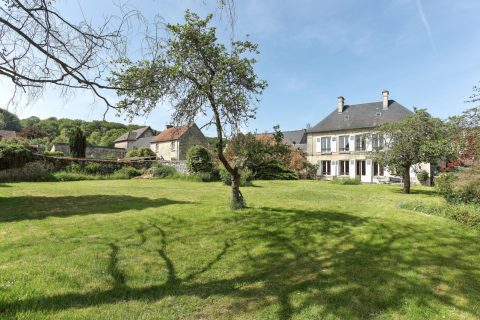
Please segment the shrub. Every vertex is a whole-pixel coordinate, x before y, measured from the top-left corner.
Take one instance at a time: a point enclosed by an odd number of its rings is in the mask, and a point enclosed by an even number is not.
[[[177,170],[173,167],[165,165],[157,165],[153,167],[152,168],[152,175],[157,178],[166,178],[170,176],[172,176],[177,173]]]
[[[124,167],[118,170],[113,173],[112,178],[117,179],[129,179],[134,177],[141,176],[143,172],[142,171],[142,170],[129,166],[125,167]]]
[[[23,167],[4,170],[0,170],[0,182],[30,182],[51,181],[55,180],[51,173],[55,170],[53,165],[47,162],[39,161],[32,162],[26,163]]]
[[[255,178],[261,180],[298,180],[298,175],[295,171],[291,169],[281,162],[277,160],[273,160],[259,165],[255,174]]]
[[[64,152],[58,151],[45,151],[43,154],[46,156],[51,156],[62,157],[64,156]]]
[[[243,169],[240,173],[240,186],[242,187],[247,186],[251,186],[254,179],[254,176],[252,172],[248,169]],[[225,185],[229,185],[230,186],[232,184],[231,175],[222,165],[219,170],[219,173],[220,179]]]
[[[101,178],[101,176],[88,175],[88,174],[81,173],[75,172],[61,171],[53,174],[54,177],[56,181],[63,181],[61,182],[69,181],[73,181],[92,180],[96,180]]]
[[[101,169],[101,165],[99,163],[91,162],[90,162],[83,167],[83,172],[87,174],[95,175],[99,174]]]
[[[440,216],[455,220],[459,222],[473,227],[480,228],[480,206],[476,204],[450,204],[448,203],[443,205],[425,204],[421,202],[414,202],[410,203],[405,203],[400,205],[401,208],[424,213],[427,214]]]
[[[355,179],[349,178],[345,178],[333,177],[331,182],[334,184],[343,185],[360,185],[361,183],[361,182],[360,178],[353,178]]]
[[[138,148],[140,149],[135,149],[131,150],[126,154],[126,158],[141,157],[155,157],[156,155],[151,149],[147,148]]]
[[[480,204],[480,174],[477,167],[475,166],[471,168],[458,171],[460,172],[452,173],[441,173],[435,180],[435,186],[438,192],[450,203],[475,203]]]
[[[20,144],[0,144],[0,170],[10,169],[14,168],[18,168],[24,166],[28,162],[32,160],[32,154],[31,150],[24,145]]]
[[[210,173],[213,169],[213,165],[211,157],[208,150],[204,146],[198,145],[190,148],[187,153],[186,160],[186,165],[189,172],[194,174],[201,173]]]
[[[71,163],[65,167],[65,172],[76,173],[81,173],[82,171],[82,170],[81,166],[77,163],[71,162],[73,163]]]
[[[419,182],[423,185],[427,185],[427,183],[429,179],[429,173],[427,171],[423,170],[422,170],[417,174],[417,178]]]

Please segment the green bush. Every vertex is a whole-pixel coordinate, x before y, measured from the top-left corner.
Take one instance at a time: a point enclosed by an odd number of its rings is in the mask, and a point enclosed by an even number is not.
[[[24,145],[20,144],[8,144],[0,143],[0,170],[10,169],[17,168],[24,166],[27,162],[31,161],[33,156],[31,150]]]
[[[65,172],[74,173],[81,173],[82,171],[82,167],[77,163],[73,162],[71,163],[65,167]]]
[[[126,157],[126,158],[141,157],[155,157],[156,155],[151,149],[147,148],[137,148],[139,149],[134,149],[127,152]]]
[[[83,167],[83,172],[87,174],[95,175],[99,174],[101,170],[101,166],[99,163],[91,162],[90,162]]]
[[[190,148],[187,153],[186,160],[186,165],[189,172],[194,174],[201,173],[211,173],[214,167],[212,161],[211,157],[208,150],[204,146],[198,145]]]
[[[291,169],[281,162],[277,160],[273,160],[262,164],[258,166],[255,175],[255,179],[262,180],[298,180],[299,178],[297,173],[292,169]]]
[[[450,203],[465,203],[463,204],[473,203],[480,204],[480,174],[477,167],[471,167],[473,168],[463,169],[454,173],[443,173],[436,177],[435,182],[435,189]]]
[[[360,178],[356,178],[352,179],[353,178],[345,178],[333,177],[331,181],[333,184],[344,185],[360,185],[361,183],[361,182]]]
[[[255,178],[252,172],[248,169],[245,169],[240,171],[240,187],[249,186],[251,186],[254,179]],[[219,169],[220,180],[226,185],[230,185],[232,184],[231,175],[224,167],[225,166],[221,166]]]
[[[45,151],[43,154],[46,156],[51,156],[62,157],[64,156],[64,152],[58,151]]]
[[[59,171],[61,172],[55,172],[53,175],[56,181],[63,181],[61,182],[70,181],[74,181],[93,180],[98,180],[102,179],[102,176],[89,175],[87,174],[75,172],[63,171]]]
[[[452,204],[448,203],[443,205],[425,204],[421,202],[414,202],[410,203],[400,204],[401,208],[415,211],[420,212],[427,214],[440,216],[455,220],[459,222],[476,228],[480,228],[480,206],[476,204]]]
[[[423,170],[417,174],[417,178],[419,182],[423,185],[426,185],[429,179],[429,173],[427,171]]]
[[[177,173],[177,170],[173,167],[165,165],[157,165],[152,167],[152,175],[157,178],[166,178],[170,176],[172,176]]]
[[[124,178],[125,179],[129,179],[135,177],[140,176],[143,174],[142,170],[129,166],[125,167],[124,167],[118,170],[113,173],[112,178],[116,179],[120,179]]]

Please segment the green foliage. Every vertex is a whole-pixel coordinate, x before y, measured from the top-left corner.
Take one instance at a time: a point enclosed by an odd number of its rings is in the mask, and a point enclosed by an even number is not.
[[[87,174],[96,175],[100,173],[101,169],[101,165],[99,163],[93,162],[91,162],[83,166],[83,172]]]
[[[134,149],[127,152],[126,157],[126,158],[143,157],[154,157],[157,155],[151,149],[147,148],[137,148],[139,149]]]
[[[245,169],[240,171],[240,186],[242,187],[247,186],[251,186],[254,179],[255,178],[252,172],[248,169]],[[220,166],[219,171],[220,180],[226,185],[232,185],[232,178],[230,173],[222,166]]]
[[[192,146],[187,152],[186,159],[186,164],[189,172],[193,174],[204,173],[211,173],[213,169],[213,163],[209,151],[204,147],[200,145]]]
[[[298,180],[299,178],[297,173],[278,160],[273,159],[273,160],[263,163],[258,166],[257,171],[254,177],[259,180]]]
[[[135,177],[141,176],[143,173],[143,171],[130,166],[126,166],[128,167],[124,167],[114,172],[113,177],[117,179],[125,177],[123,178],[129,179]]]
[[[450,203],[466,203],[464,204],[473,203],[480,204],[480,169],[478,165],[476,165],[470,168],[464,168],[454,173],[443,173],[436,177],[435,182],[435,189]]]
[[[69,135],[69,142],[70,152],[72,157],[81,158],[85,158],[86,148],[87,144],[86,143],[86,138],[83,132],[80,128],[76,127],[72,131]]]
[[[349,178],[345,178],[333,177],[331,181],[333,184],[342,185],[360,185],[361,183],[361,182],[360,178],[353,178],[355,179]]]
[[[66,166],[65,170],[66,172],[75,173],[81,173],[82,171],[82,166],[77,163],[73,162]]]
[[[429,174],[426,170],[422,170],[418,173],[417,174],[417,178],[419,182],[423,185],[426,185],[429,179]]]
[[[10,169],[15,168],[21,167],[32,159],[32,154],[31,150],[26,147],[25,145],[19,144],[0,143],[0,170]]]
[[[405,203],[400,205],[400,207],[406,209],[421,212],[426,214],[435,215],[452,219],[472,227],[480,228],[480,205],[476,204],[451,204],[449,203],[441,205],[435,204],[426,204],[422,202],[412,202],[410,203]]]
[[[21,131],[22,127],[19,119],[16,115],[4,109],[0,108],[0,130]]]
[[[43,154],[46,156],[51,156],[62,157],[64,156],[64,152],[58,151],[45,151]]]
[[[152,167],[152,175],[157,178],[165,178],[173,175],[177,173],[177,171],[174,167],[165,165],[156,165]]]

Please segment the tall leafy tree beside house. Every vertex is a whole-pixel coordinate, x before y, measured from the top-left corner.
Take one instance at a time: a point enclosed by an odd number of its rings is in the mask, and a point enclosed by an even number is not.
[[[76,127],[72,131],[69,136],[69,144],[70,150],[72,157],[81,158],[85,158],[86,154],[86,150],[87,142],[86,137],[83,132],[80,128]]]
[[[420,163],[435,163],[442,159],[454,157],[456,153],[451,138],[451,127],[438,118],[434,118],[424,109],[415,109],[414,114],[407,117],[403,121],[388,123],[380,126],[377,133],[380,137],[384,137],[385,145],[381,150],[377,150],[373,155],[375,159],[385,166],[391,171],[403,177],[403,193],[410,194],[410,168],[414,165]]]
[[[123,61],[122,71],[112,75],[112,86],[123,88],[116,93],[123,98],[116,107],[124,110],[131,116],[148,113],[162,101],[169,101],[174,109],[173,118],[174,124],[193,123],[198,116],[205,116],[210,119],[208,124],[216,126],[216,150],[217,157],[232,177],[232,206],[239,209],[245,205],[240,189],[240,165],[236,162],[228,161],[224,154],[224,139],[236,135],[247,121],[255,116],[256,110],[254,103],[258,102],[260,96],[268,83],[259,79],[254,70],[255,60],[253,56],[258,54],[257,45],[249,41],[233,41],[228,48],[218,41],[215,28],[208,25],[213,17],[209,15],[204,20],[194,13],[187,11],[185,15],[185,24],[166,25],[170,36],[164,43],[159,43],[155,56],[151,61],[140,61],[136,63]]]

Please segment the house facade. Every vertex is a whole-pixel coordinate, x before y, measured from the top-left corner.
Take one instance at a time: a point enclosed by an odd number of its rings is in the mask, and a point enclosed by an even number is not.
[[[150,143],[150,149],[155,152],[158,159],[171,161],[180,160],[185,160],[187,152],[192,146],[199,145],[208,146],[208,141],[196,124],[188,125],[177,127],[167,125],[166,129],[152,139]]]
[[[133,149],[146,148],[150,148],[150,143],[154,136],[154,132],[151,127],[147,126],[148,127],[143,127],[126,133],[121,136],[114,141],[114,147],[122,149],[129,151]]]
[[[87,145],[85,154],[86,158],[99,159],[120,159],[124,158],[126,153],[125,149],[121,148],[110,147],[100,146],[95,146]],[[65,143],[55,143],[50,150],[52,152],[63,152],[64,155],[68,157],[72,155],[71,154],[69,144]]]
[[[318,166],[317,176],[327,179],[338,177],[359,178],[363,182],[380,182],[401,181],[399,177],[393,176],[388,170],[372,159],[370,152],[384,148],[384,138],[375,134],[375,129],[384,123],[400,121],[414,113],[394,100],[389,100],[389,91],[382,91],[383,101],[360,104],[346,105],[344,97],[338,97],[337,108],[315,126],[307,130],[307,153],[309,162]],[[411,168],[411,174],[412,182],[417,182],[415,173],[422,169],[430,172],[430,164],[419,164]]]

